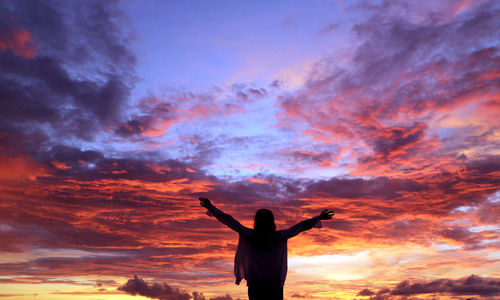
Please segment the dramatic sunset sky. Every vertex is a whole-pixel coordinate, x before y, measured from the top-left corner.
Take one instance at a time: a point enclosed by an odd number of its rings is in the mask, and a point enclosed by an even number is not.
[[[238,235],[206,214],[196,198],[209,197],[216,206],[252,228],[255,210],[266,207],[274,212],[278,228],[284,229],[329,207],[335,210],[334,220],[289,240],[289,270],[285,288],[285,299],[500,299],[500,1],[446,0],[370,1],[322,0],[300,1],[155,1],[151,0],[93,1],[0,0],[0,299],[83,300],[110,299],[217,300],[246,299],[246,284],[235,285],[232,270]]]

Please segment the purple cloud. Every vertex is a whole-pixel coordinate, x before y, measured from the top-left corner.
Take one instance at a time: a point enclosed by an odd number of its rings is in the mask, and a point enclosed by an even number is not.
[[[411,295],[422,294],[437,293],[441,294],[464,295],[495,296],[500,295],[500,279],[494,278],[483,277],[475,275],[471,275],[471,276],[459,279],[440,279],[418,283],[411,283],[408,281],[403,281],[390,291],[391,295]]]
[[[147,297],[152,299],[169,300],[191,300],[191,295],[167,284],[168,283],[149,283],[140,278],[135,274],[133,279],[129,279],[126,283],[118,288],[119,290],[132,295],[139,295]]]
[[[193,291],[192,295],[180,289],[173,287],[169,285],[165,282],[159,283],[153,283],[147,282],[140,278],[135,274],[133,279],[129,279],[126,283],[119,287],[118,286],[118,290],[122,291],[128,294],[134,295],[139,295],[147,297],[152,299],[167,300],[187,300],[191,299],[196,300],[209,300],[202,293],[194,292]],[[224,296],[218,296],[209,299],[211,300],[234,300],[229,294]]]
[[[2,68],[0,79],[0,97],[6,100],[0,101],[0,130],[15,130],[29,135],[33,134],[32,128],[47,124],[54,129],[52,135],[72,135],[91,141],[96,131],[102,130],[121,117],[122,106],[126,104],[135,81],[135,70],[136,58],[129,48],[131,39],[130,34],[125,28],[125,18],[116,2],[88,1],[77,6],[67,3],[60,3],[49,1],[17,1],[0,3],[0,41],[13,30],[19,27],[29,33],[37,49],[36,54],[31,57],[20,56],[11,51],[0,51],[0,64]]]
[[[445,278],[433,280],[411,283],[407,280],[401,282],[391,289],[387,288],[382,288],[376,293],[368,289],[364,289],[358,293],[358,296],[369,297],[370,300],[389,299],[407,299],[408,296],[430,294],[439,295],[470,296],[490,297],[500,295],[500,279],[491,277],[483,277],[475,275],[470,275],[470,276],[458,279],[449,279]]]

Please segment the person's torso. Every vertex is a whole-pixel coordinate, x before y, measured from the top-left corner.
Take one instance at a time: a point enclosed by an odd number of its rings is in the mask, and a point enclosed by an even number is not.
[[[278,231],[267,237],[259,237],[254,234],[244,239],[248,247],[247,251],[248,259],[247,281],[254,284],[275,286],[281,284],[281,276],[286,258],[286,240],[282,238],[279,231]]]

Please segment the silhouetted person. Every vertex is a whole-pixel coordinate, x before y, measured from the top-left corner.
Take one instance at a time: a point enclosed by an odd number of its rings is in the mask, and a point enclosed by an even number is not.
[[[283,288],[286,277],[287,269],[287,240],[315,226],[320,227],[320,220],[330,220],[334,214],[332,210],[323,210],[319,216],[303,221],[285,230],[276,231],[274,217],[271,211],[266,209],[261,209],[256,212],[253,230],[242,225],[230,215],[221,211],[211,204],[210,200],[206,198],[199,198],[200,205],[208,209],[209,214],[213,215],[221,222],[239,234],[239,240],[234,264],[234,273],[236,277],[236,284],[239,284],[243,278],[247,281],[249,300],[283,300]]]

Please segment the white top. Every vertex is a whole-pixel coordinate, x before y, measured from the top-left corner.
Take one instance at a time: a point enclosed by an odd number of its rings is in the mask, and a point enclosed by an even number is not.
[[[242,225],[230,215],[221,211],[211,204],[208,208],[207,214],[215,217],[221,222],[239,234],[239,240],[235,257],[234,266],[234,273],[236,277],[236,284],[239,284],[243,278],[247,280],[247,285],[272,286],[279,284],[283,287],[286,278],[287,270],[287,240],[310,228],[315,227],[320,228],[321,224],[319,216],[303,221],[285,230],[276,231],[272,237],[264,244],[256,242],[254,230]]]

